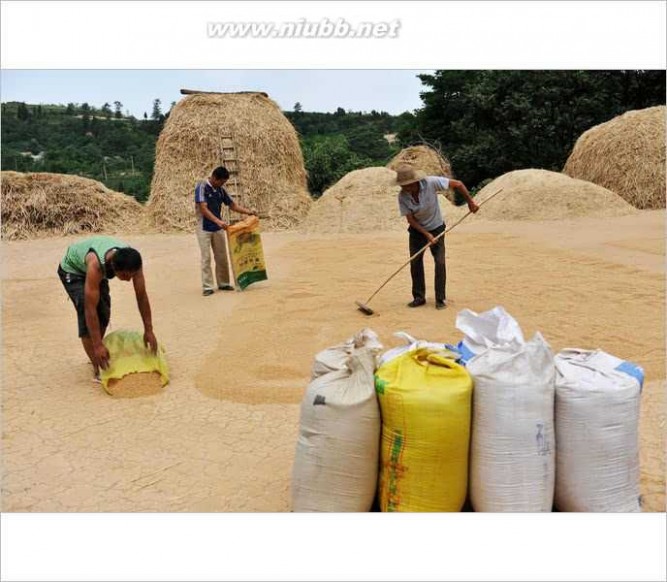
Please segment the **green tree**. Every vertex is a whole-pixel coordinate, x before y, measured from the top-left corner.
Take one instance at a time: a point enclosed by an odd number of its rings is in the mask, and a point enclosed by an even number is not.
[[[349,130],[345,133],[351,150],[358,155],[369,158],[380,163],[385,164],[387,160],[394,152],[388,142],[383,136],[382,129],[374,125],[363,125]]]
[[[664,103],[665,71],[437,71],[432,75],[418,75],[427,90],[421,93],[423,106],[416,114],[416,133],[439,145],[450,159],[455,173],[471,187],[485,180],[516,169],[535,167],[559,171],[579,135],[592,126],[607,120],[629,109],[641,108]],[[404,144],[409,130],[404,130],[399,137]]]
[[[114,101],[114,118],[117,119],[121,119],[122,117],[122,109],[123,105],[122,102],[118,101]]]
[[[323,193],[325,189],[334,183],[347,173],[353,170],[372,165],[372,161],[357,154],[350,149],[347,139],[341,135],[315,136],[304,140],[302,144],[306,169],[308,173],[308,183],[311,194],[317,199]]]
[[[107,120],[111,119],[112,115],[111,105],[107,102],[105,102],[102,107],[101,110],[102,113]]]
[[[19,102],[17,107],[17,111],[16,115],[19,120],[24,121],[28,120],[30,117],[30,113],[25,103],[21,102]]]
[[[91,109],[88,103],[83,103],[81,106],[81,110],[84,129],[84,131],[87,130],[89,123],[90,119],[90,115]]]
[[[162,117],[161,104],[161,100],[156,98],[153,102],[153,107],[151,117],[154,121],[159,121]]]

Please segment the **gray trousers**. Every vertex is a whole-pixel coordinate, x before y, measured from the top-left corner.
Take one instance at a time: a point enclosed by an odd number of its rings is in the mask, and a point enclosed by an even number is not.
[[[213,251],[213,256],[215,263],[217,286],[230,285],[230,280],[229,263],[227,253],[227,243],[226,234],[224,230],[213,232],[204,231],[200,224],[197,228],[197,239],[200,247],[201,263],[201,279],[203,291],[215,289],[211,265],[211,251]]]
[[[445,301],[446,297],[446,273],[444,236],[438,240],[436,244],[429,247],[434,260],[434,277],[435,295],[436,301]],[[426,295],[424,264],[424,256],[426,251],[411,261],[410,266],[412,282],[412,294],[414,299],[425,299]],[[409,227],[409,245],[410,257],[427,244],[428,241],[424,235]],[[429,231],[433,236],[437,236],[445,230],[445,224],[435,230]]]

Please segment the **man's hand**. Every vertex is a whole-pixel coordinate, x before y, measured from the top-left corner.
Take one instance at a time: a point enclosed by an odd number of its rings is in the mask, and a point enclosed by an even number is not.
[[[110,355],[107,349],[102,342],[93,347],[93,350],[95,362],[100,369],[106,369],[109,363]]]
[[[216,223],[219,227],[226,231],[228,227],[227,223],[224,222],[220,220],[219,219]]]
[[[152,330],[150,331],[145,331],[143,338],[145,346],[150,348],[153,353],[157,353],[157,340]]]
[[[256,210],[248,209],[247,211],[247,215],[250,216],[258,216],[258,212]]]
[[[472,200],[469,202],[468,203],[468,207],[470,212],[475,213],[479,210],[479,206]]]
[[[426,237],[429,243],[429,245],[432,245],[436,243],[437,242],[435,237],[430,233],[427,233]]]

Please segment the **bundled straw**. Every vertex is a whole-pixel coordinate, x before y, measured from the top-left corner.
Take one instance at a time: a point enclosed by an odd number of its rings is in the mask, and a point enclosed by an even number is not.
[[[596,126],[588,130],[579,137],[564,167],[563,171],[570,176],[592,182],[615,192],[636,208],[645,209],[665,208],[665,105],[641,110],[630,111],[607,122]]]
[[[586,181],[574,179],[560,173],[537,169],[525,169],[507,173],[497,178],[480,191],[475,199],[478,203],[502,187],[504,191],[495,201],[484,207],[482,218],[490,220],[552,220],[585,217],[607,217],[631,214],[638,212],[618,195],[602,187]]]
[[[5,171],[1,173],[2,211],[2,239],[9,240],[91,233],[145,232],[147,225],[144,208],[130,196],[112,191],[99,182],[78,176],[48,173],[22,173]]]
[[[423,171],[428,175],[452,177],[452,171],[450,162],[437,151],[425,145],[417,145],[408,147],[400,151],[386,166],[394,171],[399,165],[406,164]]]
[[[353,171],[347,174],[325,192],[314,204],[304,224],[303,230],[308,233],[367,233],[385,231],[405,230],[407,226],[406,218],[400,216],[397,196],[401,188],[396,183],[396,172],[384,167],[371,167]],[[440,203],[444,218],[449,222],[467,211],[467,206],[456,208],[440,197]]]
[[[453,177],[451,165],[448,159],[442,154],[440,150],[425,144],[407,147],[400,151],[387,165],[389,169],[396,170],[398,166],[406,164],[424,172],[428,175],[437,176]],[[450,202],[454,203],[454,192],[451,188],[446,191],[443,194]]]
[[[172,110],[157,143],[155,168],[148,209],[156,225],[163,230],[192,230],[195,224],[194,188],[197,182],[207,178],[215,167],[224,165],[233,173],[226,188],[231,194],[240,195],[235,200],[242,205],[258,211],[263,220],[263,226],[272,230],[293,228],[306,216],[312,202],[306,188],[307,179],[301,150],[295,130],[274,102],[261,93],[230,93],[226,94],[193,94],[182,99]],[[234,186],[234,177],[238,178],[239,187]]]

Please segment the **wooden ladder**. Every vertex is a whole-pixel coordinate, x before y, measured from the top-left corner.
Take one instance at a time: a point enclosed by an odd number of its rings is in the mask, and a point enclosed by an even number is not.
[[[220,136],[219,143],[219,157],[221,164],[226,167],[230,174],[230,176],[225,186],[225,189],[233,200],[243,207],[243,196],[242,185],[239,176],[239,162],[232,133],[227,132]],[[225,217],[222,219],[229,223],[235,222],[239,220],[238,216],[232,220],[230,209],[224,205],[224,209]]]

